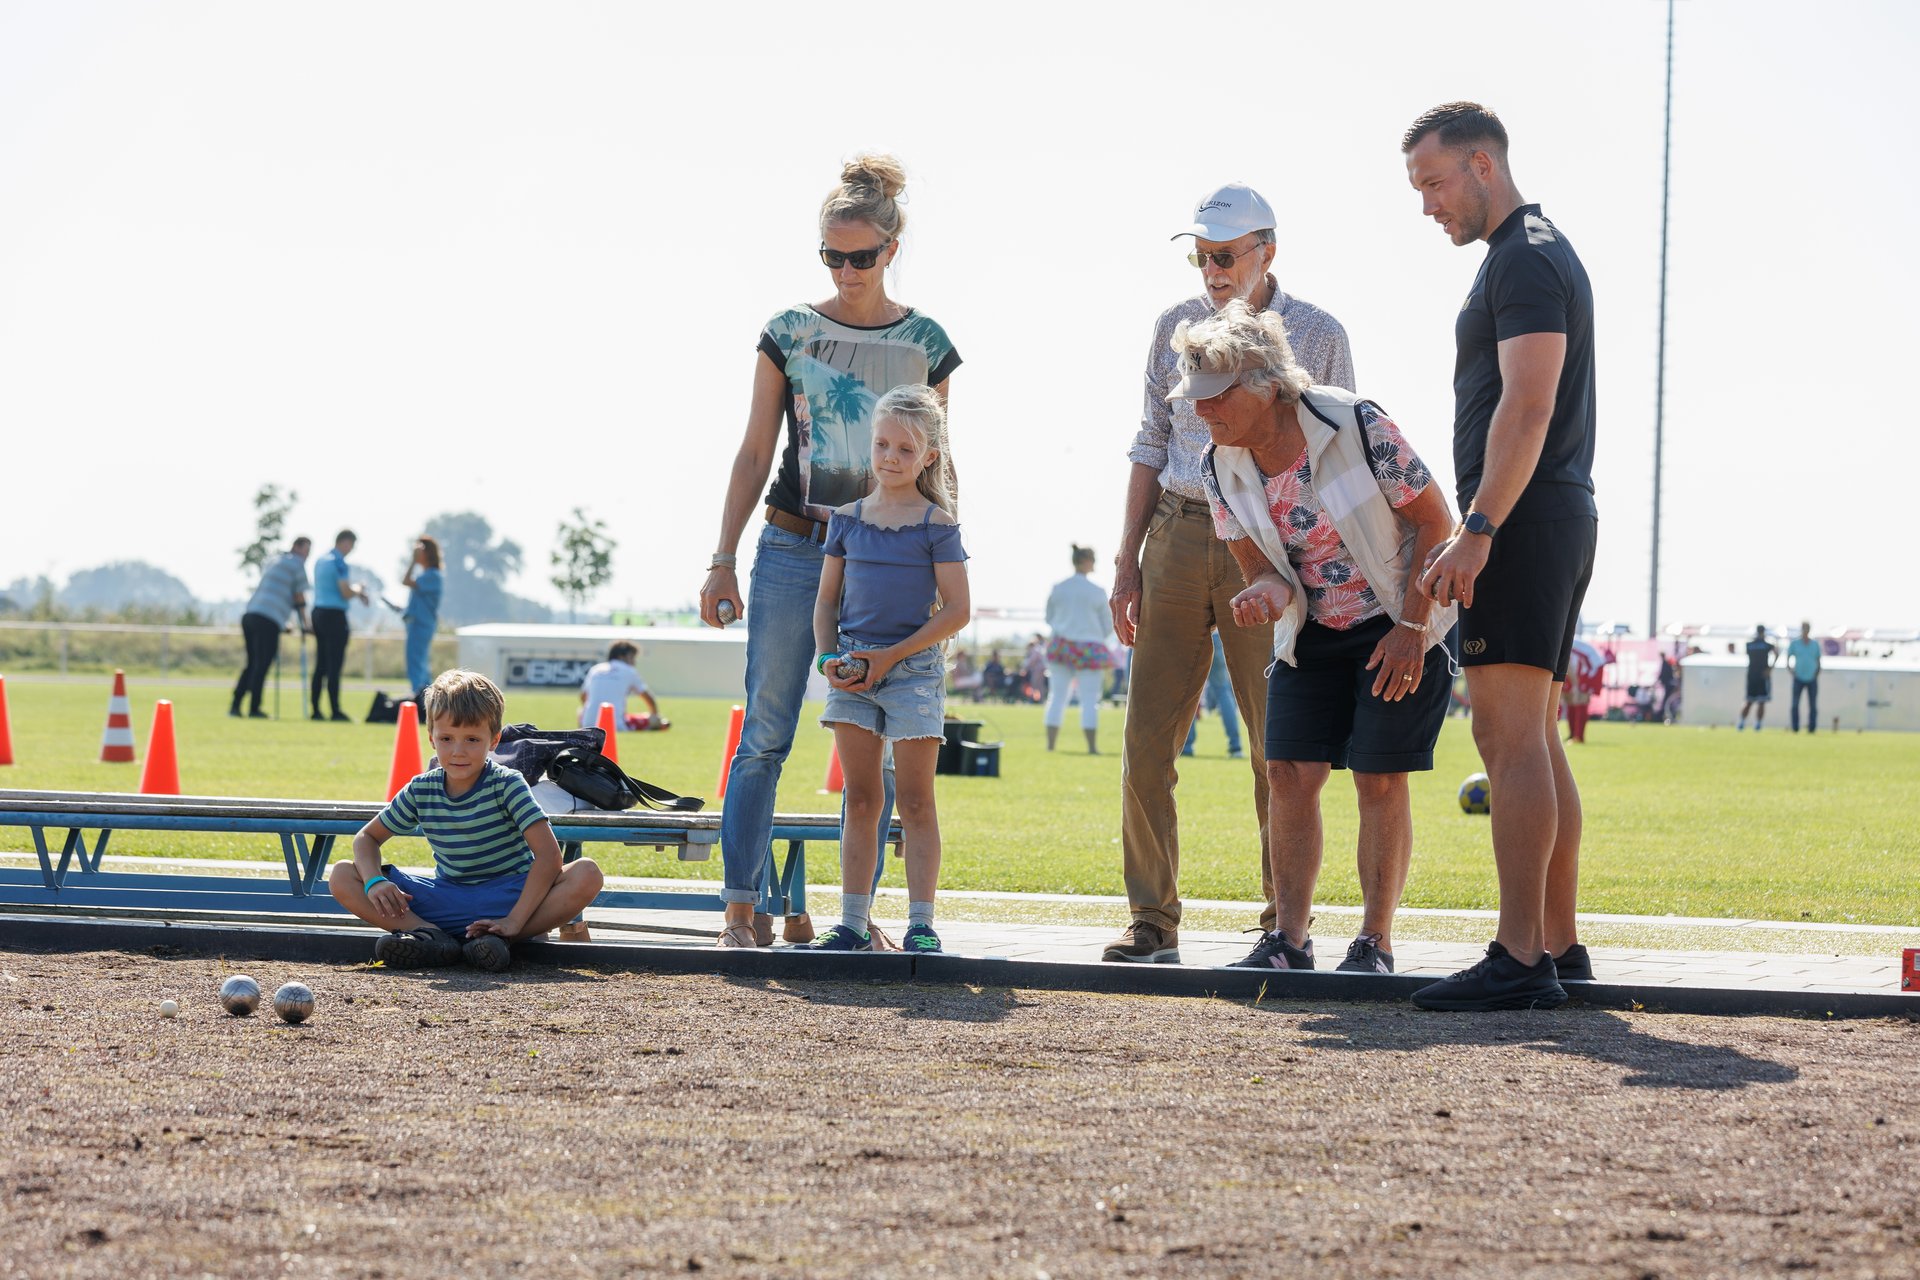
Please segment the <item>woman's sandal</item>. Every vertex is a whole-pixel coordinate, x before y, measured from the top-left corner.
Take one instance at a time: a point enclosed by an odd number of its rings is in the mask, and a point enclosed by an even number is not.
[[[755,948],[757,944],[754,930],[751,924],[731,924],[724,927],[715,944],[715,948]]]

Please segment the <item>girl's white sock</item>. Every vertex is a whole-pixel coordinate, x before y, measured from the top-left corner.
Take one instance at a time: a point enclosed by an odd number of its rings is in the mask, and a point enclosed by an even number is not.
[[[935,903],[931,900],[927,901],[909,901],[909,925],[923,925],[931,927],[934,920]]]
[[[864,935],[868,933],[873,900],[872,895],[843,894],[841,898],[841,923],[857,933]]]

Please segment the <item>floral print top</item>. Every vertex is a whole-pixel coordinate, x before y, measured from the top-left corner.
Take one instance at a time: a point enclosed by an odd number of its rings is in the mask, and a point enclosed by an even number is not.
[[[1265,495],[1273,521],[1285,540],[1289,558],[1306,592],[1309,620],[1335,630],[1347,630],[1383,613],[1384,608],[1361,572],[1314,490],[1308,453],[1304,448],[1295,462],[1281,473],[1266,479]],[[1374,476],[1389,504],[1397,509],[1408,505],[1432,483],[1432,475],[1391,419],[1370,402],[1361,402],[1360,412]],[[1228,542],[1244,535],[1229,511],[1209,468],[1206,479],[1217,534]]]

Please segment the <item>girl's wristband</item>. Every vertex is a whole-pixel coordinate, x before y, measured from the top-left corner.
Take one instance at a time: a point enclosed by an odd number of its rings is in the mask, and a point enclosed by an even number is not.
[[[825,665],[829,660],[836,661],[839,659],[840,655],[836,653],[821,653],[818,657],[816,663],[816,670],[823,675],[825,674]]]
[[[392,883],[388,877],[383,874],[376,874],[375,876],[365,881],[363,885],[363,891],[370,893],[375,886],[382,883]]]

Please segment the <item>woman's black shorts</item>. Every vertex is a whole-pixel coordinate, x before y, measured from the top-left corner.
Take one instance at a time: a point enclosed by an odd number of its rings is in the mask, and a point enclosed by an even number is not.
[[[1360,772],[1395,773],[1431,770],[1433,750],[1450,701],[1452,686],[1448,654],[1458,641],[1457,631],[1427,651],[1422,677],[1413,694],[1390,703],[1370,692],[1377,673],[1365,668],[1379,641],[1398,625],[1384,615],[1342,632],[1308,621],[1297,640],[1294,667],[1276,661],[1269,679],[1266,726],[1266,759],[1319,762]]]

